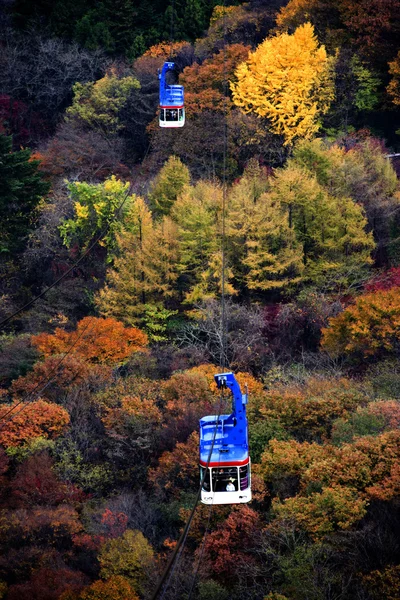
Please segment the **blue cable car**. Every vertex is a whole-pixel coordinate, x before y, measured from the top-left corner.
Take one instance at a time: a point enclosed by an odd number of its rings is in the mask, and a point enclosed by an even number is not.
[[[214,375],[218,388],[227,387],[232,391],[232,413],[228,415],[220,415],[217,423],[217,415],[205,416],[200,421],[200,476],[204,479],[201,491],[201,502],[205,504],[227,504],[246,503],[251,501],[251,463],[249,454],[248,435],[248,425],[246,413],[247,394],[243,394],[233,372]],[[215,440],[209,464],[207,465],[215,433]]]
[[[182,85],[174,85],[167,83],[168,75],[176,72],[175,69],[175,64],[172,62],[165,62],[161,71],[158,72],[158,77],[160,81],[159,102],[159,123],[160,127],[169,128],[183,127],[185,123],[184,94],[184,89]]]

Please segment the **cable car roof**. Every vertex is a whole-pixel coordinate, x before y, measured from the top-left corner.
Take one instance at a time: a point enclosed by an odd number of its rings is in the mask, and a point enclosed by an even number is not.
[[[220,415],[217,422],[217,415],[211,415],[203,417],[200,421],[200,462],[203,466],[207,465],[209,455],[215,433],[215,440],[209,466],[227,466],[235,464],[240,466],[248,463],[249,458],[248,449],[248,430],[246,412],[247,394],[242,394],[240,387],[232,372],[215,375],[216,382],[219,388],[226,387],[231,390],[233,397],[233,409],[231,415]]]
[[[175,70],[175,63],[171,62],[165,62],[161,71],[158,76],[160,81],[159,99],[160,107],[169,108],[174,108],[183,107],[184,103],[184,89],[182,85],[169,85],[166,80],[167,72]]]

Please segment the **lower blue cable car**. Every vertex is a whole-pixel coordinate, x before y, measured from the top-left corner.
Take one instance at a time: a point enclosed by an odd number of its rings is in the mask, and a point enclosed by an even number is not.
[[[168,77],[171,77],[175,72],[175,64],[172,62],[165,62],[161,71],[158,75],[160,81],[159,100],[159,123],[160,127],[169,128],[183,127],[185,123],[184,94],[184,89],[182,85],[178,85],[167,83]]]
[[[248,423],[246,414],[247,394],[243,394],[233,372],[214,375],[218,388],[227,387],[232,391],[232,413],[228,415],[213,415],[203,417],[200,421],[200,477],[204,479],[201,491],[201,502],[205,504],[229,504],[246,503],[251,501],[251,463],[249,454],[248,435]],[[211,449],[213,447],[209,463],[208,464]],[[214,447],[212,445],[215,434]]]

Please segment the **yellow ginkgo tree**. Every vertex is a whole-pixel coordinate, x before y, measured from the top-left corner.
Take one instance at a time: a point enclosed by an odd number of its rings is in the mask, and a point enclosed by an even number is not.
[[[328,56],[324,46],[320,46],[310,23],[306,23],[296,29],[293,35],[283,33],[267,39],[258,46],[254,52],[250,53],[248,60],[239,65],[236,72],[236,83],[231,83],[231,87],[234,103],[245,112],[254,113],[269,120],[271,129],[277,134],[283,135],[285,145],[290,145],[298,138],[311,138],[319,129],[321,116],[327,112],[334,97],[333,67],[335,58]]]

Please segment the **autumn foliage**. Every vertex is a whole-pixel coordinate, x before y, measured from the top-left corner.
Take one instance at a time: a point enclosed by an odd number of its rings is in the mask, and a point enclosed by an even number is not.
[[[260,528],[261,524],[259,514],[247,506],[235,507],[223,523],[216,528],[205,540],[204,555],[205,568],[211,573],[218,576],[224,581],[232,581],[237,571],[238,560],[243,564],[251,565],[254,560],[251,554],[251,550],[253,543],[253,537]]]
[[[0,600],[146,600],[152,596],[194,508],[193,520],[160,595],[171,600],[400,600],[400,462],[400,189],[399,185],[400,79],[400,0],[236,0],[215,5],[215,0],[93,0],[89,2],[8,0],[2,5],[0,21],[0,403]],[[233,410],[230,390],[216,387],[215,375],[231,369],[247,399],[252,504],[194,505],[199,491],[199,418]],[[176,64],[166,83],[184,85],[186,120],[182,128],[158,127],[159,69],[170,59]]]
[[[149,470],[149,480],[159,494],[167,493],[169,496],[175,497],[180,495],[180,490],[195,485],[198,479],[198,452],[199,436],[197,432],[193,432],[186,443],[178,443],[173,451],[166,452],[161,456],[157,468]]]
[[[120,575],[115,575],[104,581],[98,580],[89,586],[84,588],[78,596],[74,596],[67,594],[59,600],[138,600],[138,596],[130,584],[128,579]]]
[[[248,60],[240,65],[236,72],[237,83],[231,85],[234,103],[246,112],[254,112],[260,116],[268,118],[274,131],[284,136],[285,144],[292,144],[296,137],[312,137],[319,128],[319,117],[328,110],[334,94],[333,90],[331,68],[332,62],[328,57],[324,46],[319,46],[312,25],[307,23],[296,29],[293,35],[283,34],[265,40],[250,56]]]
[[[53,438],[59,436],[70,422],[70,417],[67,411],[63,407],[53,404],[40,399],[35,401],[29,401],[0,406],[0,417],[5,417],[1,424],[0,437],[0,443],[7,447],[10,446],[18,446],[38,437]],[[12,411],[8,419],[7,416],[10,410]]]
[[[234,79],[234,72],[238,64],[247,59],[250,47],[240,44],[227,45],[222,52],[221,51],[203,61],[202,64],[194,63],[191,67],[186,67],[179,81],[185,86],[185,105],[188,115],[195,115],[206,110],[215,110],[219,111],[230,110],[233,106],[231,100],[227,98],[225,89],[226,81]]]
[[[71,354],[93,363],[115,364],[122,361],[135,352],[143,350],[147,344],[147,337],[145,333],[136,328],[126,327],[120,322],[110,317],[104,319],[92,317],[86,317],[78,323],[76,332],[70,332],[57,328],[54,334],[40,334],[32,337],[32,344],[46,357],[67,352]]]
[[[76,486],[60,481],[54,470],[54,464],[48,453],[39,453],[28,457],[18,468],[15,476],[12,482],[12,497],[11,502],[19,507],[28,507],[31,505],[36,505],[53,506],[65,503],[74,504],[81,502],[84,498],[84,495]]]
[[[336,317],[330,319],[328,328],[323,329],[321,347],[334,355],[347,355],[366,358],[396,352],[400,330],[400,287],[394,287],[390,289],[359,296],[353,305],[349,307]]]
[[[49,356],[42,362],[37,362],[28,374],[13,381],[11,390],[14,395],[20,398],[27,394],[40,393],[41,396],[53,402],[58,401],[61,395],[72,390],[75,386],[79,386],[84,383],[106,381],[110,379],[111,375],[110,368],[106,365],[91,364],[87,362],[81,357],[72,354],[64,357],[56,356]]]

